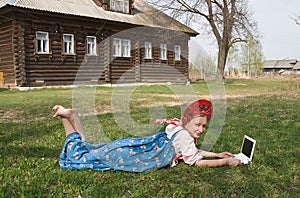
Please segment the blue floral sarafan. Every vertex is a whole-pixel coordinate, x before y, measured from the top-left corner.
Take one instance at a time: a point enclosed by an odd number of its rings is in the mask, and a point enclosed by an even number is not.
[[[66,138],[63,149],[60,155],[60,159],[59,163],[62,168],[69,169],[89,169],[106,171],[104,170],[118,170],[134,172],[141,172],[153,169],[161,168],[170,164],[175,156],[175,152],[172,144],[172,140],[168,138],[166,132],[160,132],[154,135],[145,137],[135,138],[124,138],[113,141],[109,143],[97,144],[92,144],[81,140],[80,133],[75,132],[68,135]]]

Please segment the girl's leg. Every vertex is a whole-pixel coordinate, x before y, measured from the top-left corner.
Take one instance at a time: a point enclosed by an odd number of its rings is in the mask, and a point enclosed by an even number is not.
[[[56,105],[56,106],[53,107],[53,109],[55,112],[56,113],[52,116],[54,117],[58,117],[57,116],[61,117],[61,119],[65,129],[66,136],[70,134],[70,133],[77,132],[81,135],[82,140],[85,141],[85,137],[80,121],[78,113],[76,109],[65,109],[64,107]]]
[[[75,130],[77,129],[75,129],[70,121],[71,120],[69,120],[66,118],[61,118],[61,120],[63,124],[65,131],[66,136],[67,136],[72,133],[77,131]]]

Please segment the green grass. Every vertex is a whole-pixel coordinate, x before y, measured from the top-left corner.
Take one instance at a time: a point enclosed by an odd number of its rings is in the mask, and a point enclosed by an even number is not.
[[[243,134],[247,134],[256,139],[257,144],[252,165],[233,167],[226,166],[214,168],[202,167],[190,167],[182,163],[174,168],[166,168],[141,173],[115,172],[104,172],[87,170],[79,171],[62,170],[57,163],[64,139],[64,131],[59,119],[51,119],[51,109],[53,105],[60,104],[71,107],[73,89],[47,89],[23,91],[0,89],[0,197],[147,197],[298,197],[300,193],[299,173],[300,151],[299,143],[300,121],[300,79],[260,79],[244,80],[230,79],[225,81],[226,94],[228,95],[226,117],[224,128],[217,142],[213,148],[215,152],[224,151],[239,152]],[[142,124],[149,122],[149,106],[154,103],[173,104],[165,107],[168,117],[180,117],[180,107],[176,105],[178,101],[170,87],[159,85],[153,86],[141,86],[136,88],[130,99],[130,114],[135,121]],[[99,113],[98,117],[101,127],[112,140],[129,135],[115,123],[113,114],[109,111],[113,88],[99,87],[96,90],[96,102]],[[209,94],[205,82],[196,82],[191,84],[199,97]],[[185,86],[177,86],[176,88],[184,90]],[[100,113],[103,109],[109,110],[105,113]],[[200,148],[202,142],[198,142]]]

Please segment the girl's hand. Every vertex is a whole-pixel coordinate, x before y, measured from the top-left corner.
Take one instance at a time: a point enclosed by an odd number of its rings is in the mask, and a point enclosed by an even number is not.
[[[233,158],[228,158],[226,162],[228,166],[229,165],[232,166],[236,166],[241,164],[241,161],[239,159]]]
[[[232,153],[228,152],[221,152],[223,153],[218,153],[216,157],[221,158],[234,158],[234,155]]]

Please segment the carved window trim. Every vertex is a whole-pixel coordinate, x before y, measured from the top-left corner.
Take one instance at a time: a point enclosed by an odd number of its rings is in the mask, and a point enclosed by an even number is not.
[[[36,53],[39,54],[49,54],[50,49],[49,42],[50,44],[49,39],[49,34],[48,32],[40,31],[36,31]]]
[[[130,5],[130,1],[128,0],[110,0],[110,10],[113,11],[124,13],[125,13],[129,14],[130,12],[130,8],[129,10]]]

